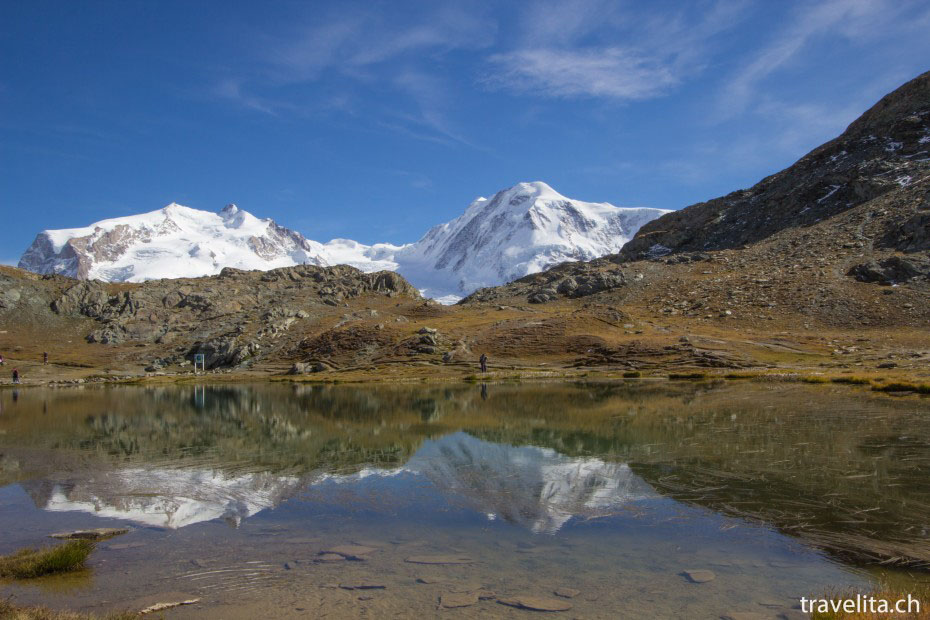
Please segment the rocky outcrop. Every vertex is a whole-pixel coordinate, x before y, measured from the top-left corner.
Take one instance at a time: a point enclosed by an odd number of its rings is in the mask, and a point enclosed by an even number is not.
[[[872,261],[854,266],[847,274],[862,282],[873,282],[887,285],[905,282],[916,279],[930,279],[930,260],[918,258],[905,258],[897,256],[893,256],[879,261]]]
[[[130,342],[166,344],[181,336],[195,339],[191,346],[178,349],[165,363],[177,362],[203,353],[207,368],[238,365],[268,349],[298,324],[333,312],[332,308],[362,296],[419,298],[419,292],[401,276],[392,272],[365,273],[348,266],[324,267],[302,265],[266,271],[246,271],[228,268],[216,276],[193,279],[158,280],[137,284],[108,284],[97,281],[73,282],[48,305],[54,313],[64,317],[84,316],[100,322],[86,337],[89,343],[118,344]]]
[[[879,247],[887,248],[909,253],[930,250],[930,189],[926,189],[922,200],[915,205],[910,215],[901,220],[892,220],[887,223],[884,234],[879,241]],[[927,145],[930,146],[930,138]]]
[[[626,278],[622,270],[603,261],[596,261],[589,263],[567,263],[541,273],[530,275],[500,287],[480,289],[459,303],[463,304],[481,302],[492,302],[516,296],[524,296],[529,303],[540,304],[563,298],[580,298],[625,286]]]

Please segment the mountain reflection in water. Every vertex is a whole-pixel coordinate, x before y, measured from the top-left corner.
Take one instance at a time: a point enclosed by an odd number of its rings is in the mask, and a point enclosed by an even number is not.
[[[83,511],[102,517],[119,518],[150,526],[178,528],[219,518],[236,523],[299,493],[328,482],[349,485],[369,477],[421,476],[429,481],[438,493],[464,498],[469,507],[491,519],[499,518],[537,532],[554,533],[574,515],[595,515],[625,502],[654,495],[650,487],[631,471],[627,464],[607,463],[597,458],[571,458],[547,448],[495,444],[458,432],[427,442],[400,468],[366,468],[352,474],[323,474],[303,476],[277,476],[266,472],[235,475],[216,470],[173,468],[129,468],[103,472],[88,471],[70,475],[65,482],[29,481],[22,484],[39,508],[52,511]]]
[[[574,518],[607,515],[629,502],[664,498],[769,526],[846,561],[868,564],[892,563],[922,569],[930,566],[930,480],[923,474],[930,465],[930,423],[925,399],[894,399],[846,387],[635,382],[626,384],[503,386],[382,387],[308,386],[184,386],[22,391],[15,402],[9,392],[0,392],[0,485],[20,485],[38,507],[51,511],[79,511],[173,529],[217,519],[235,523],[288,502],[332,501],[325,489],[342,488],[339,501],[350,502],[376,479],[386,484],[383,507],[366,497],[366,510],[389,512],[388,499],[415,504],[424,497],[402,492],[415,486],[459,509],[540,533],[560,532]]]

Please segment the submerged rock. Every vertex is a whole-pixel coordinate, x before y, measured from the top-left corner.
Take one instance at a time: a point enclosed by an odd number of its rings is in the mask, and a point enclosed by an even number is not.
[[[406,558],[405,562],[417,564],[439,565],[446,564],[469,564],[474,563],[473,559],[466,556],[456,555],[419,555]]]
[[[377,548],[360,545],[341,545],[321,551],[320,556],[333,555],[341,556],[348,560],[361,561],[367,559],[367,556],[376,551]]]
[[[470,606],[478,603],[479,597],[476,592],[468,592],[466,593],[443,593],[440,597],[440,607],[448,609],[451,608],[457,608]]]
[[[580,590],[574,588],[564,587],[556,588],[553,593],[557,596],[564,598],[574,598],[580,594]]]
[[[498,599],[498,603],[509,606],[533,611],[552,612],[567,611],[572,609],[572,604],[562,600],[553,598],[523,595],[519,595],[514,597]]]
[[[97,541],[104,540],[128,533],[129,528],[94,528],[96,529],[79,530],[68,532],[61,532],[52,534],[49,536],[56,539],[71,540],[79,539]]]
[[[709,570],[701,569],[696,570],[687,570],[682,573],[690,582],[698,584],[713,581],[716,577],[715,573]]]
[[[376,582],[357,582],[353,583],[344,583],[339,585],[340,589],[351,590],[361,590],[382,589],[386,589],[386,585]]]

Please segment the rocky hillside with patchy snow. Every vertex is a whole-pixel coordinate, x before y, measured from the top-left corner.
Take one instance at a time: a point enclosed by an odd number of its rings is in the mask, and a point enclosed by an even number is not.
[[[616,207],[607,203],[589,203],[565,198],[543,182],[518,184],[487,199],[477,198],[459,218],[432,228],[420,241],[402,246],[383,244],[367,245],[343,238],[324,243],[313,241],[268,219],[260,219],[230,204],[217,214],[174,204],[146,214],[104,220],[83,228],[43,231],[18,262],[20,267],[34,272],[114,282],[136,282],[164,278],[193,277],[218,274],[224,267],[265,270],[304,264],[327,266],[346,264],[367,272],[386,270],[398,271],[429,296],[453,300],[478,288],[496,285],[569,261],[588,260],[618,251],[643,224],[665,212],[657,209]]]
[[[841,136],[815,149],[789,168],[765,178],[753,187],[667,214],[644,225],[623,249],[623,257],[628,259],[649,258],[674,252],[701,251],[739,248],[769,237],[781,230],[808,227],[897,189],[920,182],[930,174],[930,71],[910,81],[886,96],[850,125]]]

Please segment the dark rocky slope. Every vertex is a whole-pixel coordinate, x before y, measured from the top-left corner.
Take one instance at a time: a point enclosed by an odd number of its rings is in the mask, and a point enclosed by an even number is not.
[[[784,229],[809,226],[876,198],[892,190],[918,182],[930,172],[930,71],[907,83],[883,98],[847,128],[841,136],[815,149],[789,168],[764,179],[753,187],[667,214],[643,226],[621,252],[623,259],[637,259],[677,252],[734,249],[762,240]],[[927,232],[930,217],[923,213],[896,224],[882,243],[904,251],[930,250],[930,236]]]

